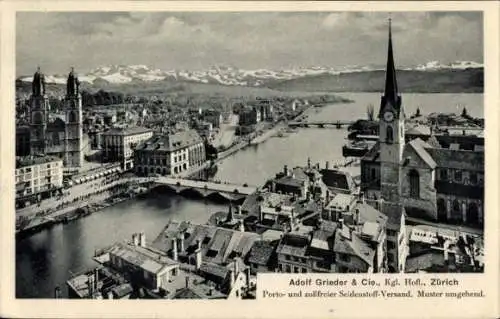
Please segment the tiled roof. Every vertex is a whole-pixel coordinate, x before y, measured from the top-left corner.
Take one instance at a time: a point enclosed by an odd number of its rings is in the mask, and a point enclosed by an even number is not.
[[[360,223],[369,222],[374,222],[380,224],[381,226],[385,226],[388,220],[388,216],[384,214],[377,209],[376,209],[372,206],[366,203],[356,203],[354,207],[354,209],[359,211],[359,219]]]
[[[478,171],[484,171],[484,152],[479,152],[459,150],[454,150],[439,148],[428,148],[427,151],[432,157],[435,162],[436,162],[438,167],[449,168]]]
[[[332,187],[341,189],[346,190],[351,190],[354,186],[354,182],[350,173],[337,170],[329,169],[322,169],[321,172],[323,181],[328,187]]]
[[[350,239],[345,237],[340,229],[338,229],[335,234],[334,252],[339,253],[357,256],[371,266],[373,265],[373,262],[375,253],[375,249],[372,248],[369,243],[361,239],[356,232],[352,231]],[[345,230],[346,234],[350,230]]]
[[[442,251],[429,251],[429,252],[416,256],[411,256],[407,257],[406,261],[405,272],[416,272],[420,270],[425,270],[430,269],[437,266],[439,267],[445,265],[444,254]]]
[[[363,161],[375,162],[379,162],[380,160],[379,151],[380,153],[380,143],[378,142],[373,145],[373,146],[362,158]]]
[[[185,148],[195,144],[202,143],[202,139],[196,131],[192,130],[188,130],[186,131],[182,131],[171,134],[157,135],[152,137],[146,141],[144,141],[137,146],[135,150],[142,151],[154,151],[158,150],[163,151],[173,151]]]
[[[193,251],[198,240],[201,244],[202,248],[202,254],[203,258],[211,262],[221,264],[226,263],[232,252],[236,252],[239,256],[244,257],[248,254],[253,244],[260,237],[257,234],[248,232],[241,232],[237,230],[232,230],[210,225],[198,225],[182,222],[171,221],[157,237],[153,243],[154,248],[164,251],[168,251],[172,248],[171,245],[172,239],[181,236],[186,237],[184,244],[186,250]],[[208,251],[213,251],[208,256],[207,255]]]
[[[229,269],[225,267],[210,263],[203,262],[200,267],[200,271],[203,273],[216,277],[222,282],[226,279],[229,273]]]
[[[141,127],[132,127],[128,128],[113,128],[107,131],[102,133],[104,135],[134,135],[143,133],[152,132],[150,129]]]
[[[419,138],[416,138],[405,145],[405,147],[411,147],[424,162],[432,169],[434,169],[437,165],[433,158],[431,156],[427,151],[427,149],[431,148],[431,146],[423,141]]]
[[[276,247],[268,241],[256,241],[250,251],[248,261],[250,263],[267,266],[268,265]]]
[[[383,202],[381,211],[384,214],[388,217],[387,224],[391,226],[395,228],[399,229],[401,222],[401,218],[404,213],[405,215],[405,211],[404,208],[401,204],[395,203]]]
[[[23,167],[36,165],[54,162],[61,161],[63,160],[61,159],[56,157],[50,156],[26,156],[24,157],[17,157],[16,160],[16,168],[20,168]]]
[[[280,254],[290,255],[297,256],[305,256],[309,244],[309,240],[307,237],[296,234],[289,233],[284,235],[277,249],[277,253]]]
[[[163,254],[158,252],[151,251],[144,247],[127,244],[118,243],[110,250],[110,254],[117,256],[136,266],[141,268],[149,272],[157,274],[163,270],[165,266],[174,265],[178,263]]]

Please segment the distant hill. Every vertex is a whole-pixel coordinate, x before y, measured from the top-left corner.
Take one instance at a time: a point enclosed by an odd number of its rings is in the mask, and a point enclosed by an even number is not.
[[[94,76],[91,81],[84,81],[89,75],[80,76],[81,84],[81,90],[94,93],[100,90],[119,92],[128,95],[156,96],[173,95],[223,95],[228,97],[257,96],[261,97],[282,95],[291,96],[307,93],[332,92],[381,92],[384,86],[385,76],[385,71],[372,69],[362,69],[338,73],[326,72],[322,70],[308,70],[308,73],[294,74],[292,78],[272,77],[263,71],[254,71],[252,75],[258,74],[260,82],[246,85],[240,84],[228,84],[216,82],[211,78],[206,77],[202,79],[187,78],[179,76],[165,76],[162,80],[156,70],[151,74],[140,74],[144,78],[130,78],[120,73],[98,77]],[[397,74],[399,87],[401,92],[416,93],[482,93],[484,84],[483,68],[478,66],[470,67],[442,67],[438,65],[433,65],[414,69],[399,70]],[[61,76],[52,76],[46,76],[47,94],[55,96],[63,96],[65,91],[65,79]],[[31,92],[31,77],[21,77],[16,80],[16,90],[17,96],[26,98]],[[100,74],[110,70],[104,69],[95,74]]]
[[[397,73],[398,81],[398,85],[401,92],[414,93],[482,93],[484,89],[484,81],[483,68],[469,68],[467,69],[452,69],[430,70],[423,71],[415,70],[399,70]],[[323,74],[303,77],[289,80],[279,81],[266,84],[270,88],[282,91],[293,91],[300,90],[312,92],[380,92],[384,89],[385,71],[379,70],[370,71],[336,74]]]

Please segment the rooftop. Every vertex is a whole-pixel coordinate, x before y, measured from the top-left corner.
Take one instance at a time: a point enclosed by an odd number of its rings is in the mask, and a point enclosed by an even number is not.
[[[266,241],[256,241],[249,253],[248,262],[251,263],[265,266],[268,265],[275,250],[276,246],[270,242]]]
[[[185,131],[179,131],[174,133],[157,135],[152,137],[146,141],[144,141],[137,146],[135,150],[148,151],[173,151],[185,148],[195,144],[202,143],[202,140],[198,133],[194,130],[187,130]]]
[[[128,262],[149,272],[156,274],[160,273],[163,270],[168,266],[177,265],[178,263],[165,255],[164,253],[140,246],[136,246],[131,244],[118,243],[110,249],[109,253],[112,255],[118,256],[122,258]]]
[[[126,128],[113,128],[107,131],[102,133],[102,135],[134,135],[151,132],[153,131],[149,129],[141,127],[130,127]]]
[[[62,161],[62,159],[52,156],[26,156],[24,157],[16,157],[16,168],[20,168],[30,166],[44,164],[52,162],[55,162]]]

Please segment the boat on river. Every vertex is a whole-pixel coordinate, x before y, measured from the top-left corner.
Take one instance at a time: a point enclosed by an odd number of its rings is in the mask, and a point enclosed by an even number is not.
[[[370,141],[361,140],[359,141],[354,141],[347,144],[342,147],[342,153],[344,157],[363,157],[371,148],[375,143],[376,142]]]

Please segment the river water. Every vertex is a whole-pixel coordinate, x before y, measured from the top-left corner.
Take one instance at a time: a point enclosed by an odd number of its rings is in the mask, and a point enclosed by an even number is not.
[[[66,294],[65,282],[72,274],[85,270],[96,265],[91,259],[95,249],[129,238],[133,232],[145,232],[147,240],[151,240],[158,234],[169,219],[188,220],[204,224],[213,212],[228,209],[225,205],[199,200],[189,199],[176,195],[151,195],[144,199],[136,199],[121,203],[65,225],[58,225],[16,242],[16,298],[52,298],[55,286],[60,286]],[[268,178],[283,168],[285,164],[291,167],[298,165],[305,165],[309,156],[313,163],[319,163],[323,166],[326,160],[332,164],[342,159],[341,146],[345,143],[346,129],[323,128],[303,128],[282,138],[272,138],[261,144],[244,149],[221,162],[214,179],[223,181],[253,185],[260,185]],[[407,114],[413,114],[418,106],[423,114],[434,112],[449,112],[460,113],[465,105],[472,116],[483,117],[483,94],[403,94],[403,101]],[[366,106],[371,103],[377,109],[381,96],[376,93],[345,93],[340,95],[355,101],[349,104],[337,104],[311,110],[309,120],[350,120],[366,117]]]

